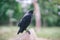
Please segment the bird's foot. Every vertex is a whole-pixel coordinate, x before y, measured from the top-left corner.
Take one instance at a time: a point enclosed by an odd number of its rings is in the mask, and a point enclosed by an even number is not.
[[[31,32],[27,30],[26,33],[27,31],[29,35],[30,33]]]

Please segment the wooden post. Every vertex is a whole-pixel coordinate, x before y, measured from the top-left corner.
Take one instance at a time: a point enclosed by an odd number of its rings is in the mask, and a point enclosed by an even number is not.
[[[10,40],[38,40],[38,38],[34,30],[35,29],[31,29],[29,30],[31,34],[28,34],[28,32],[25,32],[21,34],[14,36],[14,38],[7,39]]]

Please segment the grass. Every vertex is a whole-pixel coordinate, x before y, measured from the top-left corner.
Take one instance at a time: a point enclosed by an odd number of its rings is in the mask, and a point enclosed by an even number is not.
[[[40,32],[37,33],[38,37],[49,38],[53,39],[54,40],[60,40],[60,27],[45,27],[41,28]],[[0,40],[7,40],[12,37],[15,36],[18,29],[18,27],[12,26],[14,27],[10,26],[11,27],[6,26],[2,26],[1,28],[0,26]]]
[[[46,28],[41,28],[40,32],[36,34],[40,37],[49,38],[56,40],[58,40],[59,39],[60,40],[60,31],[60,27],[44,27]]]
[[[0,40],[7,40],[15,35],[16,35],[16,33],[18,29],[18,28],[14,26],[14,27],[9,26],[11,27],[3,26],[1,27],[0,28]]]

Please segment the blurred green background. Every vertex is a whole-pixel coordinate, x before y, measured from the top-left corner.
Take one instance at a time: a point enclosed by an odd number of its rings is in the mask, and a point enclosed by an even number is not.
[[[49,38],[51,38],[53,40],[60,40],[60,0],[38,0],[38,3],[40,7],[41,15],[41,30],[38,34],[37,32],[38,37]],[[17,25],[18,21],[23,17],[24,13],[20,3],[19,3],[15,0],[0,0],[0,40],[6,40],[13,36],[15,35],[13,34],[16,34],[18,28]],[[34,16],[31,24],[30,27],[35,28],[35,19]],[[27,9],[33,9],[33,5],[29,6],[28,7]]]
[[[60,17],[59,19],[60,13],[59,14],[60,10],[60,7],[59,9],[60,5],[60,1],[58,0],[50,0],[52,1],[46,0],[38,0],[38,2],[40,7],[41,13],[42,18],[41,16],[42,23],[41,21],[43,27],[43,25],[50,26],[60,26]],[[21,5],[22,4],[20,4],[15,0],[0,0],[0,25],[5,25],[9,24],[9,19],[11,18],[11,21],[16,22],[22,17],[24,13],[22,8]],[[32,5],[27,9],[32,9],[33,7],[33,5]],[[34,26],[35,22],[33,18],[33,22],[32,22]],[[12,17],[10,17],[11,15]]]

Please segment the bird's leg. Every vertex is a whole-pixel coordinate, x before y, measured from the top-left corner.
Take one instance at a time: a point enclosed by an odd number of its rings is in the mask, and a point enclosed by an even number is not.
[[[30,31],[28,30],[25,31],[29,33],[27,34],[30,34]]]

